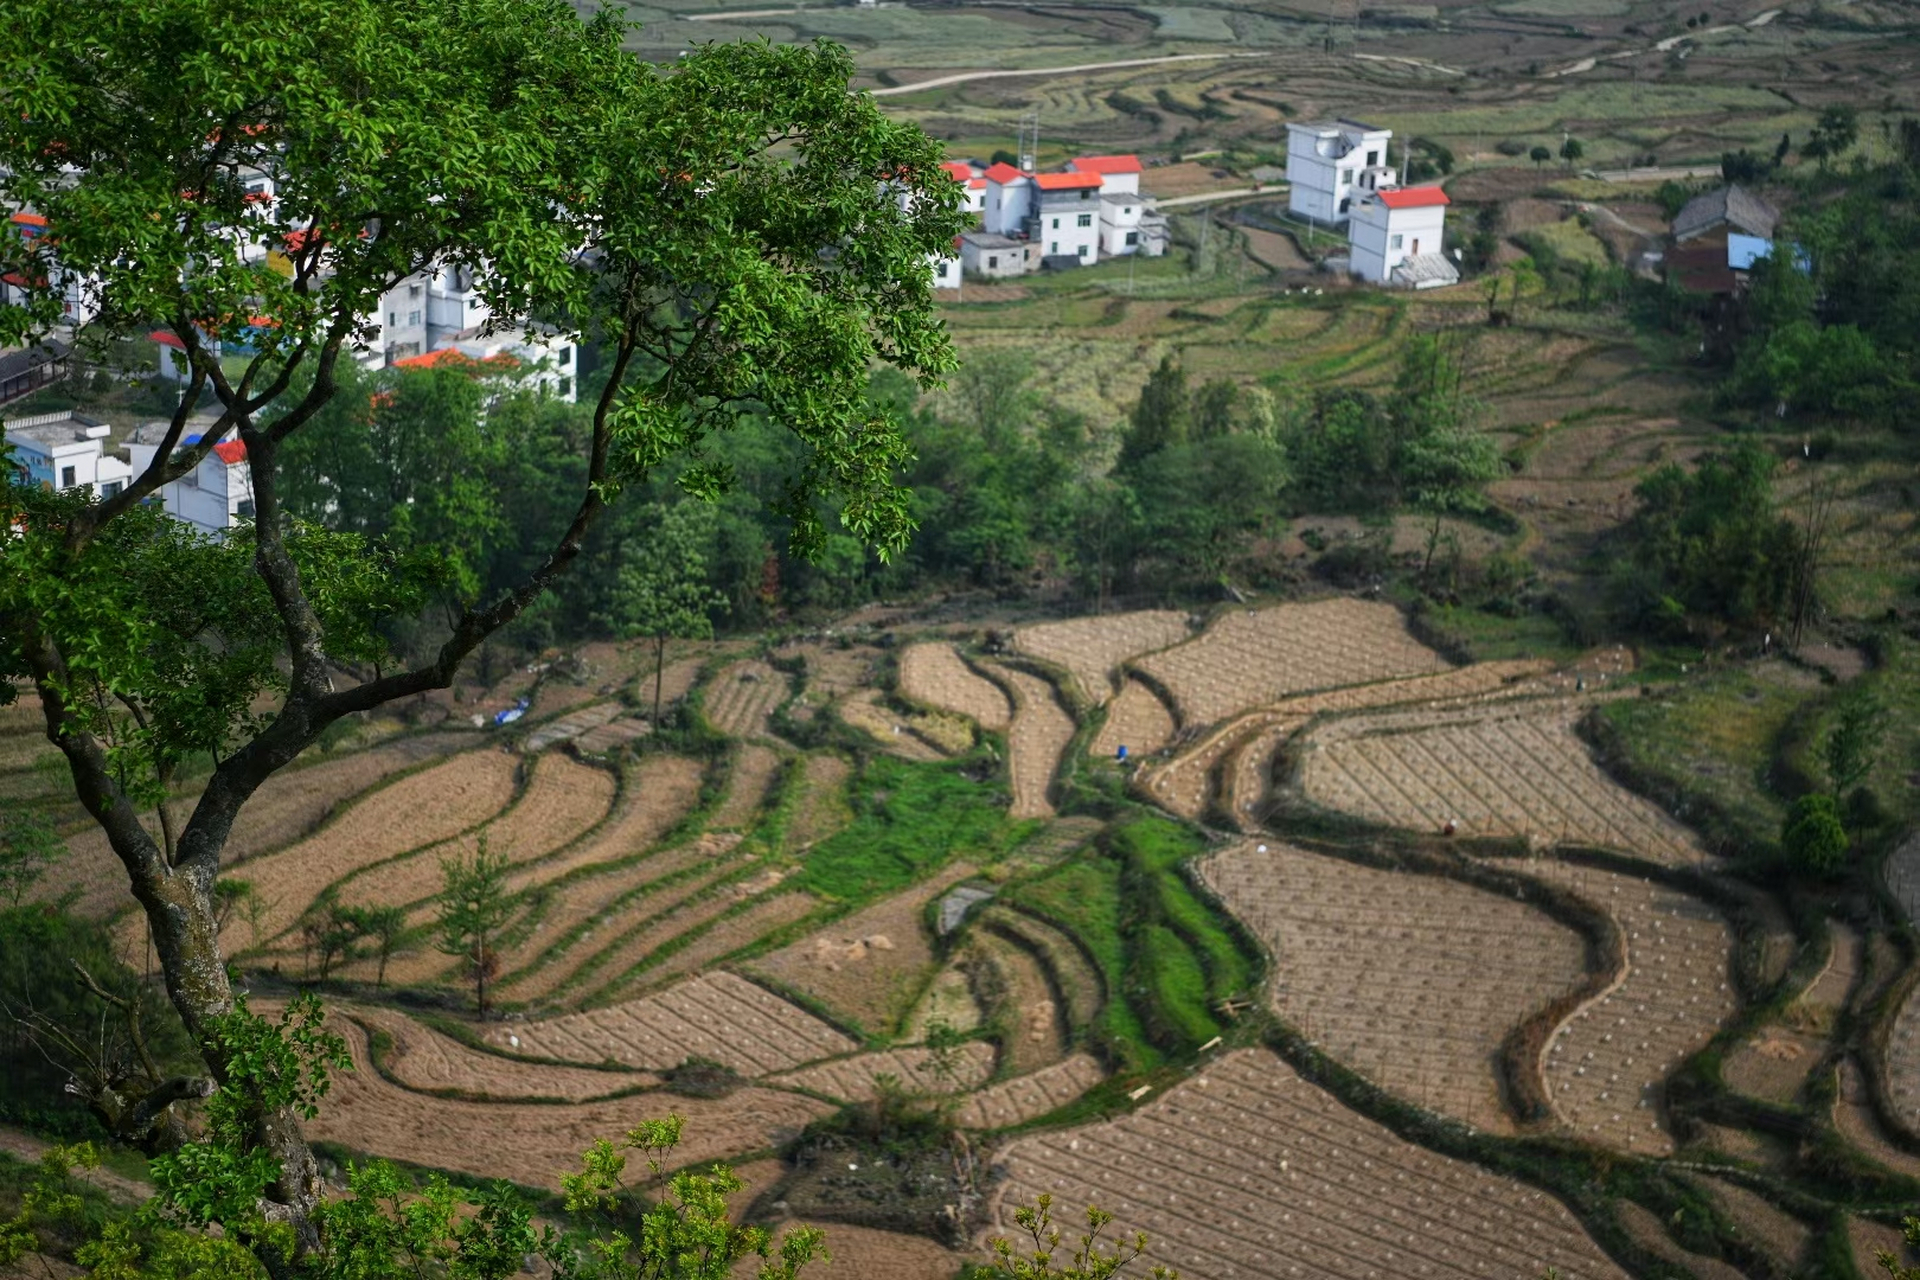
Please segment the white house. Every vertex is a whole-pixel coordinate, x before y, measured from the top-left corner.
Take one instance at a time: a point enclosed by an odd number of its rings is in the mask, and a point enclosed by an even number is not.
[[[1395,186],[1395,175],[1387,153],[1392,131],[1345,119],[1328,122],[1288,123],[1287,178],[1290,184],[1289,212],[1320,223],[1335,224],[1346,220],[1355,195]]]
[[[990,166],[983,175],[985,185],[982,212],[982,224],[985,231],[1001,235],[1014,235],[1021,231],[1032,211],[1034,190],[1032,177],[1004,161]]]
[[[570,403],[577,399],[577,352],[570,340],[557,334],[536,332],[530,341],[521,329],[488,334],[477,327],[450,336],[451,340],[431,351],[397,357],[392,366],[405,371],[447,367],[463,368],[484,375],[488,365],[502,374],[522,375],[543,393]]]
[[[1035,208],[1026,225],[1027,238],[1041,245],[1043,265],[1051,258],[1058,265],[1091,265],[1098,260],[1100,240],[1101,180],[1097,173],[1050,173],[1034,175]]]
[[[1021,276],[1031,270],[1037,258],[1037,247],[1031,242],[985,231],[964,233],[960,238],[961,261],[966,274],[983,279],[1001,279]]]
[[[110,497],[119,492],[131,478],[132,470],[121,458],[104,452],[104,442],[111,434],[110,427],[91,418],[65,411],[9,420],[4,423],[5,442],[12,447],[11,461],[17,481],[63,491],[92,486],[99,497]]]
[[[1441,187],[1427,186],[1364,193],[1354,199],[1349,226],[1350,268],[1352,274],[1373,283],[1426,288],[1457,282],[1459,274],[1443,253],[1444,219],[1449,199]]]
[[[986,177],[972,163],[961,161],[949,161],[942,164],[942,168],[957,182],[965,188],[967,197],[965,207],[967,212],[978,215],[984,212],[987,187]]]
[[[948,289],[957,290],[961,288],[963,268],[960,239],[956,237],[952,251],[943,255],[931,255],[929,260],[932,271],[932,284],[935,289]]]
[[[1142,165],[1137,155],[1078,156],[1068,162],[1069,172],[1100,175],[1102,181],[1102,194],[1138,194]]]
[[[220,533],[254,516],[254,502],[244,443],[236,439],[215,444],[194,470],[161,487],[158,494],[165,512],[205,532]],[[134,471],[143,471],[151,463],[170,426],[165,420],[139,424],[125,441]],[[200,442],[202,437],[189,427],[177,446],[184,449]]]
[[[55,261],[47,261],[47,275],[40,281],[31,281],[22,275],[10,272],[0,276],[0,305],[24,305],[33,290],[51,282],[61,294],[64,324],[78,326],[91,322],[98,313],[98,278],[65,270]],[[17,210],[10,215],[4,232],[32,243],[49,234],[45,216]]]

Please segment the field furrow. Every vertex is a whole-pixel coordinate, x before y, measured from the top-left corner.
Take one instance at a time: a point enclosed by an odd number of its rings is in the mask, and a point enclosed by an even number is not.
[[[526,1186],[557,1190],[561,1175],[579,1170],[581,1153],[598,1139],[615,1138],[644,1121],[676,1114],[685,1119],[685,1139],[672,1156],[677,1165],[700,1166],[785,1143],[833,1107],[790,1091],[747,1088],[715,1100],[655,1092],[580,1104],[461,1101],[414,1093],[381,1078],[370,1064],[365,1031],[345,1019],[338,1027],[346,1037],[356,1070],[337,1075],[325,1105],[306,1129],[312,1137],[341,1144],[352,1150],[487,1179],[505,1178]]]
[[[726,792],[708,825],[714,831],[747,831],[768,801],[769,793],[782,765],[782,757],[773,748],[757,743],[743,744],[733,759],[727,780]]]
[[[1185,613],[1157,610],[1102,616],[1084,617],[1023,627],[1015,634],[1014,649],[1067,670],[1088,702],[1101,703],[1114,696],[1113,676],[1127,660],[1186,641],[1190,634]]]
[[[1236,611],[1219,616],[1202,636],[1138,660],[1135,665],[1170,692],[1182,727],[1212,724],[1293,694],[1443,671],[1450,665],[1407,633],[1402,617],[1392,605],[1341,598],[1309,604],[1287,604],[1261,610]]]
[[[700,762],[680,756],[649,755],[628,772],[613,817],[587,839],[560,853],[515,871],[509,878],[509,887],[522,890],[546,884],[581,869],[616,862],[640,854],[687,816],[698,801],[704,772]]]
[[[758,1076],[853,1052],[855,1043],[827,1024],[750,982],[722,972],[688,980],[666,990],[621,1003],[555,1018],[487,1029],[487,1040],[505,1047],[509,1033],[518,1036],[523,1055],[593,1063],[611,1061],[643,1069],[665,1069],[696,1055],[710,1058],[746,1075]]]
[[[1279,843],[1249,841],[1205,858],[1198,871],[1223,902],[1270,949],[1275,961],[1273,1008],[1281,1018],[1303,1031],[1330,1055],[1398,1095],[1486,1130],[1513,1131],[1513,1119],[1501,1101],[1496,1059],[1503,1036],[1530,1014],[1577,986],[1585,975],[1584,939],[1531,906],[1439,877],[1378,869]]]
[[[955,1122],[965,1128],[982,1130],[1004,1128],[1042,1116],[1073,1100],[1105,1079],[1105,1072],[1098,1060],[1085,1053],[1078,1053],[1040,1070],[993,1084],[967,1098],[955,1114]]]
[[[1124,680],[1120,691],[1108,707],[1106,719],[1089,744],[1089,754],[1097,758],[1114,758],[1120,746],[1126,746],[1130,758],[1144,758],[1163,749],[1173,738],[1176,727],[1172,713],[1147,684],[1135,679]]]
[[[516,758],[498,750],[478,750],[459,755],[362,797],[319,832],[283,850],[254,859],[247,866],[247,878],[267,906],[258,935],[263,942],[275,938],[298,918],[322,891],[358,869],[443,842],[501,810],[513,798]],[[223,947],[229,955],[251,942],[251,925],[235,920],[223,932]]]
[[[390,1045],[383,1064],[388,1074],[406,1088],[430,1092],[454,1090],[491,1099],[557,1099],[574,1102],[660,1084],[659,1077],[648,1072],[608,1071],[523,1062],[473,1049],[425,1026],[398,1011],[367,1006],[336,1006],[334,1011],[388,1038]]]
[[[889,1077],[911,1095],[951,1094],[976,1088],[987,1079],[993,1069],[994,1053],[992,1046],[975,1040],[959,1047],[942,1059],[925,1048],[904,1048],[864,1054],[822,1063],[770,1077],[768,1083],[808,1090],[845,1101],[866,1101],[878,1096],[880,1077]]]
[[[703,706],[707,720],[719,731],[734,737],[747,738],[766,736],[771,714],[789,694],[787,677],[763,662],[751,660],[732,664],[717,674],[706,688]]]
[[[810,914],[820,905],[819,900],[806,893],[768,893],[737,911],[741,898],[726,902],[727,910],[681,931],[674,939],[688,939],[670,955],[659,959],[649,958],[643,967],[633,968],[596,990],[589,999],[595,1002],[623,997],[630,993],[652,989],[682,977],[696,976],[709,967],[760,941],[765,936]]]
[[[972,671],[950,643],[930,642],[908,646],[899,659],[899,689],[905,696],[929,707],[965,717],[991,732],[1003,732],[1011,725],[1012,711],[1005,694],[997,685]]]
[[[1008,738],[1013,797],[1009,812],[1013,818],[1051,817],[1054,810],[1048,795],[1058,763],[1075,730],[1074,722],[1056,701],[1053,688],[1043,679],[1010,667],[998,668],[1011,691],[1015,707],[1013,723]]]
[[[1583,1138],[1641,1154],[1665,1155],[1674,1148],[1659,1111],[1664,1078],[1712,1036],[1738,1006],[1728,979],[1733,936],[1724,918],[1698,899],[1644,879],[1565,862],[1547,861],[1530,864],[1529,873],[1581,895],[1612,914],[1627,948],[1626,972],[1614,988],[1583,1006],[1557,1030],[1544,1057],[1544,1075],[1557,1115]]]
[[[1097,1203],[1119,1222],[1150,1234],[1149,1260],[1195,1276],[1430,1277],[1482,1280],[1489,1276],[1535,1276],[1553,1267],[1562,1277],[1623,1279],[1624,1274],[1594,1243],[1563,1204],[1540,1191],[1416,1147],[1347,1109],[1266,1050],[1241,1050],[1227,1056],[1133,1114],[1111,1122],[1017,1139],[1002,1156],[1009,1175],[995,1198],[1000,1228],[1011,1228],[1011,1208],[1047,1191],[1064,1204]]]

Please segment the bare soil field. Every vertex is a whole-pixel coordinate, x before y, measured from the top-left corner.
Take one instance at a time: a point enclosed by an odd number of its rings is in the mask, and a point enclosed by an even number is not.
[[[767,802],[770,790],[783,762],[780,754],[770,747],[756,742],[741,745],[732,760],[725,794],[708,825],[715,831],[745,831],[753,822]]]
[[[234,824],[222,861],[229,874],[249,878],[240,864],[307,836],[339,808],[398,772],[475,744],[473,737],[457,732],[405,737],[361,751],[319,759],[273,774],[244,806]],[[103,831],[93,826],[67,840],[69,856],[50,870],[40,892],[49,898],[77,888],[83,892],[76,909],[86,915],[104,915],[132,903],[124,869],[109,847]]]
[[[925,1048],[906,1048],[854,1055],[771,1077],[768,1083],[807,1090],[845,1101],[865,1101],[877,1096],[879,1077],[890,1076],[912,1095],[945,1095],[973,1089],[984,1083],[992,1072],[995,1054],[992,1046],[976,1041],[961,1046],[943,1063]]]
[[[1192,1276],[1437,1277],[1537,1276],[1552,1266],[1562,1277],[1624,1279],[1625,1274],[1595,1244],[1563,1204],[1542,1192],[1406,1143],[1308,1083],[1268,1050],[1239,1050],[1220,1059],[1157,1100],[1116,1121],[1019,1139],[1001,1157],[1009,1175],[995,1197],[1000,1228],[1011,1228],[1010,1207],[1050,1191],[1064,1206],[1097,1203],[1128,1228],[1150,1233],[1149,1260]]]
[[[644,967],[623,973],[611,964],[605,972],[617,975],[587,998],[596,1002],[658,987],[679,978],[697,976],[709,966],[721,962],[782,927],[810,915],[821,903],[809,893],[768,893],[758,898],[746,909],[702,928],[697,937],[665,959],[647,963]]]
[[[834,705],[835,713],[847,724],[868,734],[885,750],[907,759],[922,762],[934,762],[945,757],[946,752],[914,731],[914,717],[904,717],[879,702],[882,693],[874,688],[856,692],[840,699]]]
[[[1676,1265],[1699,1280],[1745,1280],[1744,1273],[1726,1262],[1686,1251],[1668,1235],[1659,1217],[1638,1204],[1630,1201],[1622,1201],[1618,1207],[1619,1220],[1634,1240],[1667,1261]]]
[[[1004,1046],[1009,1072],[1015,1076],[1030,1073],[1059,1062],[1066,1054],[1064,1009],[1044,966],[1030,951],[992,933],[975,933],[970,963],[989,966],[1000,997],[997,1006],[1006,1035]]]
[[[1076,1099],[1104,1079],[1106,1074],[1098,1060],[1085,1053],[1077,1053],[1061,1061],[1031,1073],[1000,1081],[968,1097],[955,1114],[956,1123],[966,1128],[982,1130],[1005,1128],[1042,1116]]]
[[[1092,757],[1106,759],[1114,758],[1119,747],[1126,746],[1130,757],[1146,757],[1165,748],[1173,739],[1176,727],[1172,713],[1147,684],[1135,679],[1124,679],[1120,692],[1110,703],[1105,720],[1089,744],[1088,751]]]
[[[1873,1111],[1865,1078],[1856,1063],[1849,1059],[1840,1064],[1839,1087],[1834,1103],[1832,1115],[1836,1128],[1859,1151],[1888,1168],[1911,1177],[1920,1177],[1920,1157],[1894,1146],[1888,1139]]]
[[[1911,1130],[1920,1130],[1920,998],[1910,993],[1896,1016],[1887,1044],[1885,1070],[1890,1102],[1899,1118]]]
[[[1725,1056],[1722,1075],[1729,1086],[1738,1092],[1784,1105],[1792,1104],[1825,1046],[1822,1039],[1770,1024]]]
[[[1171,693],[1182,727],[1211,724],[1292,694],[1447,670],[1451,664],[1409,636],[1399,610],[1388,604],[1339,598],[1308,604],[1287,604],[1261,610],[1241,610],[1220,615],[1202,636],[1134,663]]]
[[[907,697],[935,709],[966,717],[991,732],[1005,732],[1012,722],[1012,710],[1005,694],[997,685],[972,671],[951,644],[932,642],[909,646],[899,658],[899,689]]]
[[[1050,817],[1054,812],[1048,793],[1061,758],[1076,729],[1073,721],[1056,701],[1052,686],[1037,676],[1005,666],[996,668],[1012,694],[1015,709],[1013,723],[1008,738],[1013,801],[1008,813],[1014,818]]]
[[[341,886],[341,899],[355,905],[399,905],[419,903],[438,892],[444,881],[440,859],[463,854],[463,847],[475,847],[484,834],[490,855],[525,868],[570,845],[607,816],[615,797],[616,783],[609,771],[582,764],[557,753],[535,757],[529,762],[530,776],[517,802],[474,834],[443,848],[429,849],[353,876]]]
[[[687,981],[670,989],[624,1003],[539,1021],[489,1027],[485,1039],[504,1048],[509,1034],[520,1037],[519,1053],[573,1062],[614,1062],[645,1069],[665,1069],[696,1055],[711,1058],[747,1076],[758,1076],[853,1052],[858,1046],[832,1027],[752,983],[722,972]]]
[[[1576,987],[1585,975],[1585,942],[1578,934],[1525,904],[1440,877],[1376,869],[1275,842],[1246,842],[1207,857],[1199,872],[1222,900],[1268,947],[1276,965],[1272,1007],[1333,1057],[1407,1099],[1487,1130],[1511,1133],[1515,1123],[1500,1097],[1496,1059],[1503,1037],[1524,1018]]]
[[[775,669],[760,661],[744,661],[725,668],[715,676],[706,688],[704,710],[708,721],[717,729],[731,736],[745,738],[765,736],[769,731],[769,719],[774,709],[789,696],[788,679]]]
[[[535,729],[525,740],[523,749],[531,754],[565,741],[576,740],[591,731],[601,728],[621,715],[625,709],[619,702],[604,701],[573,711]]]
[[[1683,1059],[1704,1044],[1736,1007],[1728,970],[1733,937],[1724,919],[1700,900],[1642,879],[1559,861],[1540,861],[1529,865],[1530,873],[1580,894],[1612,915],[1627,945],[1627,969],[1613,989],[1584,1005],[1557,1030],[1544,1057],[1544,1073],[1556,1113],[1582,1138],[1642,1154],[1665,1155],[1673,1148],[1659,1111],[1661,1082]]]
[[[811,1280],[951,1280],[964,1262],[979,1260],[951,1250],[927,1237],[834,1222],[816,1223],[826,1234],[829,1258],[809,1264],[804,1274]],[[736,1264],[732,1280],[756,1280],[761,1259],[754,1255]],[[791,1227],[806,1224],[782,1222],[774,1230],[776,1241]]]
[[[750,962],[750,969],[824,1004],[828,1009],[856,1025],[881,1034],[889,1034],[908,1011],[937,961],[925,922],[927,904],[952,885],[974,874],[972,865],[955,864],[917,887],[872,905],[790,945]]]
[[[571,963],[550,961],[538,968],[515,988],[526,999],[564,997],[568,1003],[584,1003],[592,997],[588,994],[626,980],[628,971],[666,944],[705,927],[732,909],[739,900],[728,891],[744,870],[740,859],[723,855],[709,860],[693,876],[657,886],[612,910],[581,935],[569,955],[578,957]],[[590,949],[586,944],[597,934],[611,939]]]
[[[395,1010],[355,1005],[335,1005],[333,1010],[368,1030],[383,1032],[392,1042],[383,1064],[389,1074],[406,1088],[430,1092],[454,1090],[488,1100],[541,1099],[578,1102],[632,1089],[658,1086],[661,1078],[651,1073],[531,1064],[469,1048]]]
[[[1748,1240],[1774,1257],[1790,1264],[1803,1257],[1812,1234],[1805,1224],[1753,1191],[1724,1179],[1710,1178],[1704,1180],[1716,1202]],[[1868,1270],[1862,1270],[1863,1275],[1873,1274]]]
[[[546,883],[581,868],[610,863],[642,853],[690,813],[700,794],[704,770],[698,761],[678,756],[648,755],[627,773],[613,816],[587,839],[558,855],[518,871],[509,877],[509,885],[516,890]]]
[[[680,1166],[699,1166],[772,1147],[792,1138],[808,1123],[831,1110],[830,1105],[790,1092],[748,1087],[716,1100],[655,1092],[583,1104],[502,1103],[459,1101],[404,1090],[380,1077],[370,1066],[365,1031],[346,1020],[338,1028],[347,1038],[356,1070],[338,1075],[324,1109],[306,1128],[311,1137],[342,1144],[353,1150],[483,1178],[507,1178],[526,1186],[557,1190],[560,1176],[578,1170],[580,1154],[597,1139],[615,1138],[645,1120],[679,1114],[686,1120],[685,1139],[672,1158]]]
[[[1021,627],[1015,634],[1014,648],[1069,671],[1085,700],[1098,704],[1114,696],[1112,677],[1127,660],[1186,641],[1190,635],[1186,614],[1166,609],[1087,617]]]
[[[464,753],[363,796],[317,833],[284,850],[251,860],[246,877],[268,906],[259,933],[264,942],[286,930],[323,889],[360,868],[444,841],[498,813],[513,797],[517,759],[503,752],[485,749]],[[230,955],[250,932],[248,925],[235,921],[229,924],[225,946]]]
[[[1599,768],[1573,729],[1586,707],[1579,699],[1537,704],[1513,704],[1463,711],[1392,713],[1338,720],[1312,731],[1305,740],[1301,784],[1308,798],[1326,807],[1387,825],[1428,832],[1444,830],[1450,822],[1463,834],[1604,846],[1667,865],[1703,862],[1707,855],[1688,832],[1658,807],[1619,786]]]

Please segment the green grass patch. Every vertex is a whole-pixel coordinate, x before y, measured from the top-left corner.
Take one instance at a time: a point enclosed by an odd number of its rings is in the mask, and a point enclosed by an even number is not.
[[[1549,254],[1559,261],[1579,265],[1590,264],[1596,266],[1606,266],[1609,259],[1604,245],[1575,218],[1533,228],[1518,237],[1537,256]]]
[[[1014,891],[1012,900],[1071,935],[1083,948],[1100,971],[1108,996],[1090,1031],[1098,1046],[1106,1050],[1121,1070],[1150,1070],[1164,1061],[1127,996],[1127,948],[1122,935],[1121,867],[1110,859],[1088,858],[1065,866]]]
[[[1423,640],[1437,648],[1468,653],[1474,661],[1489,661],[1538,658],[1560,661],[1572,660],[1582,649],[1571,641],[1559,619],[1542,612],[1526,611],[1512,616],[1483,609],[1457,605],[1428,606],[1419,619]]]
[[[1001,860],[1037,829],[1037,822],[1008,820],[1002,807],[1003,796],[997,787],[967,777],[968,762],[919,763],[876,754],[861,768],[850,788],[854,818],[848,826],[819,843],[805,856],[801,872],[792,880],[793,887],[843,903],[864,901],[906,888],[954,859],[964,857],[987,863]]]

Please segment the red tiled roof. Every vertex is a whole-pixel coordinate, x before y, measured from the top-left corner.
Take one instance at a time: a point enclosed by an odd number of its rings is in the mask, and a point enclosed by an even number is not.
[[[447,365],[457,365],[467,363],[469,358],[456,348],[449,346],[432,351],[400,358],[393,362],[393,367],[413,369],[432,368]]]
[[[212,451],[224,463],[230,466],[238,464],[246,460],[247,452],[244,441],[234,440],[215,444]]]
[[[23,211],[12,214],[10,219],[13,223],[25,226],[47,227],[47,220],[45,216]]]
[[[963,183],[969,181],[973,176],[971,166],[965,162],[959,161],[942,162],[940,167],[956,180]]]
[[[1003,161],[994,164],[985,171],[985,177],[987,181],[1003,185],[1007,184],[1026,175],[1012,165]]]
[[[1137,174],[1142,172],[1142,165],[1137,155],[1109,155],[1076,157],[1068,163],[1075,171],[1105,174]]]
[[[1034,181],[1041,190],[1050,190],[1094,189],[1101,185],[1101,174],[1095,173],[1052,173],[1036,175]]]
[[[179,350],[186,350],[185,344],[177,335],[167,330],[155,330],[149,335],[152,340],[160,344]]]
[[[1388,209],[1401,209],[1450,205],[1450,199],[1439,186],[1428,186],[1380,191],[1375,194]]]

